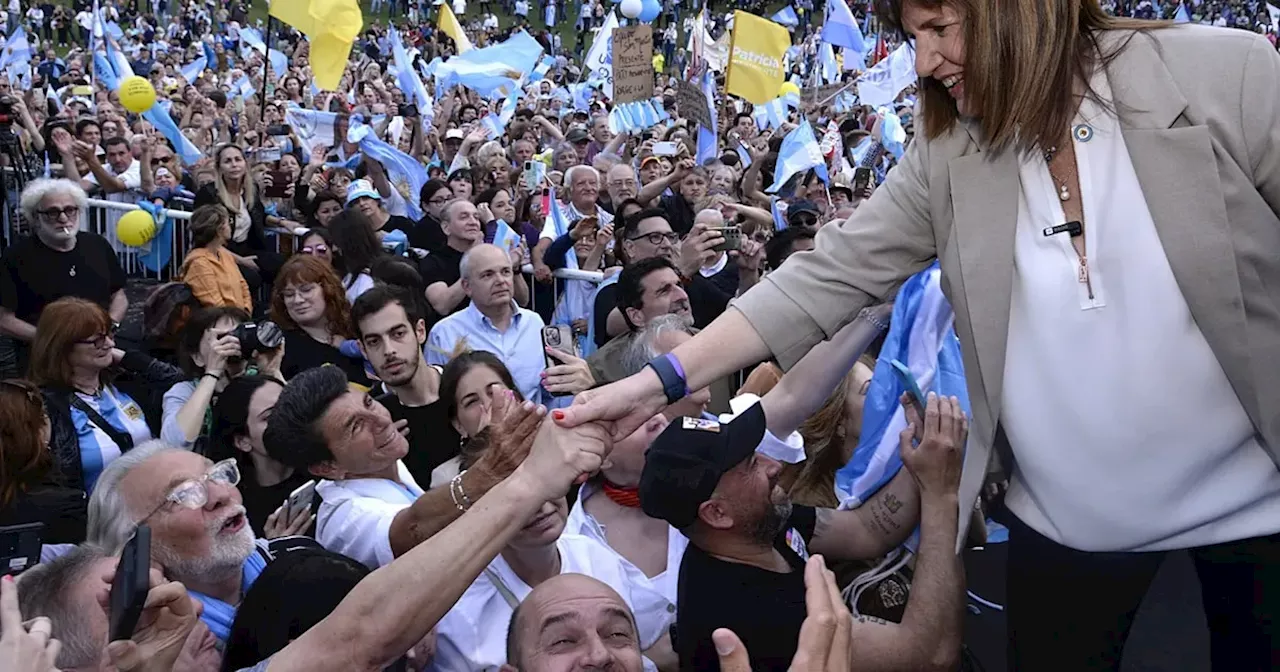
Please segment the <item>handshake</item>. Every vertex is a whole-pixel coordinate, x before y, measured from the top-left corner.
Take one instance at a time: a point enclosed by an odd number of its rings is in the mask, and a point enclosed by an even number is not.
[[[473,468],[482,470],[496,481],[513,476],[547,500],[563,496],[573,484],[580,483],[607,464],[607,457],[613,446],[609,425],[601,422],[590,422],[571,428],[562,427],[556,422],[546,422],[547,409],[528,401],[518,402],[508,393],[495,396],[491,410],[489,446]],[[554,417],[562,411],[552,411]]]

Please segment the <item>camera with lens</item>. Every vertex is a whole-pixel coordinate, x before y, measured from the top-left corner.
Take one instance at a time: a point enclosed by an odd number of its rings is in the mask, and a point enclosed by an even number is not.
[[[278,324],[268,320],[255,323],[250,322],[242,323],[229,333],[238,340],[242,358],[250,358],[259,353],[280,347],[284,341],[284,335]]]
[[[4,126],[11,125],[15,119],[15,111],[14,107],[16,100],[12,95],[0,95],[0,126]]]

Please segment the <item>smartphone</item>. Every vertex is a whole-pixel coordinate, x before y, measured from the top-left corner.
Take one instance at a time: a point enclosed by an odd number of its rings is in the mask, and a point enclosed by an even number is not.
[[[285,124],[269,125],[266,130],[266,135],[277,137],[281,137],[290,135],[290,127]]]
[[[268,198],[287,198],[287,187],[292,178],[287,171],[275,170],[271,170],[272,185],[264,190],[263,195]]]
[[[39,562],[42,542],[43,523],[36,522],[0,527],[0,562],[4,563],[0,570],[0,574],[16,575]]]
[[[418,116],[418,109],[416,105],[412,103],[399,104],[398,111],[398,116],[409,118],[413,118]]]
[[[653,145],[653,154],[656,156],[661,156],[672,157],[676,156],[679,150],[678,143],[671,141],[664,141],[662,142],[658,142]]]
[[[729,225],[731,226],[720,227],[712,229],[720,232],[724,238],[723,242],[711,248],[713,251],[722,252],[741,249],[741,239],[742,233],[740,227],[736,225]]]
[[[523,176],[526,188],[531,192],[537,190],[542,184],[545,178],[547,165],[541,161],[530,160],[525,162]]]
[[[550,348],[570,355],[577,356],[575,341],[571,327],[566,325],[549,325],[543,327],[541,333],[544,348]],[[547,367],[558,366],[560,362],[544,354]]]
[[[133,635],[145,603],[150,586],[149,577],[150,566],[151,532],[147,524],[139,524],[134,535],[123,548],[111,587],[109,601],[109,625],[110,641],[130,639]]]
[[[270,163],[279,161],[281,156],[281,150],[277,147],[262,147],[255,152],[256,161],[260,163]]]
[[[898,377],[916,410],[920,418],[923,419],[925,415],[925,406],[926,398],[921,390],[915,377],[906,365],[897,360],[893,360],[889,363]]]
[[[289,522],[297,520],[300,516],[309,515],[315,496],[316,480],[310,480],[291,492],[287,500],[287,513]]]
[[[855,169],[853,189],[855,197],[861,197],[867,188],[871,186],[872,174],[871,168],[867,167],[859,167]]]

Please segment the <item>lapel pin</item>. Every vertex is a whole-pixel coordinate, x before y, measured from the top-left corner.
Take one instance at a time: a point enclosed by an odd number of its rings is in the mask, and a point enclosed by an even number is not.
[[[1073,134],[1077,141],[1082,142],[1088,142],[1093,138],[1094,132],[1091,126],[1087,124],[1077,124],[1073,129]]]

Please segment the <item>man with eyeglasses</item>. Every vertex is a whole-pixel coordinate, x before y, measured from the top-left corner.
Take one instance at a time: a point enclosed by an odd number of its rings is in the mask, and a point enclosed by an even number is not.
[[[725,293],[700,272],[701,262],[711,248],[723,242],[724,238],[718,232],[703,225],[696,225],[684,242],[673,230],[664,209],[648,208],[625,219],[615,232],[617,242],[615,249],[624,267],[647,258],[662,257],[668,259],[680,271],[683,287],[688,296],[696,326],[704,326],[723,312],[732,296]],[[616,285],[619,276],[615,274],[601,283],[593,299],[593,315],[591,321],[591,336],[597,346],[603,346],[611,339],[629,331],[626,321],[618,308],[618,289]]]
[[[102,547],[108,554],[118,554],[140,523],[151,526],[151,559],[169,579],[181,582],[203,606],[202,620],[222,645],[227,641],[237,605],[265,567],[279,553],[302,548],[315,548],[318,544],[304,537],[285,537],[269,541],[257,540],[248,522],[239,489],[240,472],[234,458],[215,463],[198,454],[155,441],[142,444],[113,461],[101,475],[90,498],[87,535],[89,543]]]
[[[0,335],[8,337],[9,348],[0,347],[0,373],[5,377],[18,377],[25,374],[29,343],[34,339],[40,314],[49,303],[64,297],[79,297],[103,306],[115,322],[123,321],[128,305],[124,290],[127,278],[109,242],[97,234],[80,230],[81,214],[86,210],[87,196],[76,183],[63,179],[39,179],[28,184],[20,198],[22,217],[31,223],[33,234],[19,239],[0,258]]]

